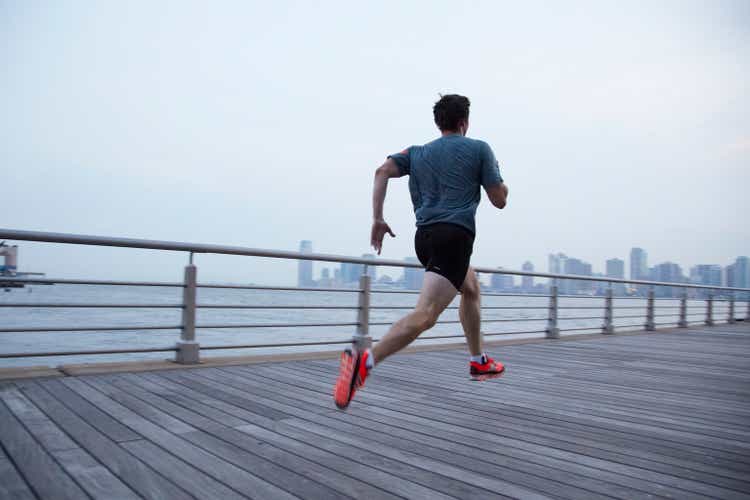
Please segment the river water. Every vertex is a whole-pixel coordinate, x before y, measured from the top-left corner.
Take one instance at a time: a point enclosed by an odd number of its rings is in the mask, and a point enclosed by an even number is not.
[[[181,309],[104,309],[42,308],[36,307],[0,308],[0,328],[97,327],[126,326],[136,328],[131,331],[24,333],[0,333],[0,354],[8,353],[173,347],[179,336],[179,329],[151,331],[136,329],[145,326],[178,326],[181,321]],[[181,288],[68,285],[43,286],[39,285],[0,293],[0,303],[179,304],[183,298]],[[196,334],[201,346],[218,346],[242,344],[267,344],[348,340],[354,332],[355,326],[340,327],[248,328],[198,329]],[[286,305],[295,306],[338,306],[357,307],[357,293],[241,290],[198,288],[198,304]],[[539,309],[484,309],[482,330],[487,334],[538,331],[545,330],[548,298],[533,296],[484,296],[483,307],[539,307]],[[197,325],[236,324],[356,322],[357,310],[271,310],[198,309]],[[560,329],[590,328],[592,332],[601,328],[604,302],[602,297],[564,298],[560,299]],[[0,359],[0,367],[39,365],[55,366],[62,364],[174,358],[171,352],[105,355],[41,357]],[[644,322],[646,300],[615,298],[615,326],[624,329],[638,329]],[[203,357],[341,349],[330,346],[278,347],[202,351]],[[373,293],[372,306],[414,306],[417,296],[410,294]],[[428,340],[431,335],[461,335],[460,323],[437,324],[420,338],[419,343],[460,342],[460,338],[443,340]],[[676,324],[679,302],[675,300],[657,301],[657,323]],[[372,309],[370,321],[374,323],[390,323],[398,319],[406,310]],[[691,320],[701,320],[705,310],[705,302],[689,301]],[[458,310],[446,310],[441,321],[458,321]],[[378,339],[389,327],[371,326],[372,337]],[[542,332],[510,335],[515,338],[544,336]],[[520,320],[515,322],[493,321],[504,319]],[[724,314],[719,307],[715,314]]]

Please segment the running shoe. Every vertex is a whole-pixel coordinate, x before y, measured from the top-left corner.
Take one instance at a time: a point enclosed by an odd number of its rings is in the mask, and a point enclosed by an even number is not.
[[[347,348],[341,353],[340,364],[340,372],[334,388],[334,400],[337,406],[341,409],[347,408],[357,390],[363,387],[370,370],[366,366],[368,357],[370,354],[368,350],[361,354],[355,348]]]
[[[470,376],[472,380],[482,381],[499,377],[503,375],[505,368],[501,362],[496,361],[486,355],[483,363],[481,363],[470,361]]]

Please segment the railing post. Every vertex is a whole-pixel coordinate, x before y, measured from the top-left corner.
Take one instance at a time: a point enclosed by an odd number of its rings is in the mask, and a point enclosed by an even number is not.
[[[604,323],[602,327],[602,334],[614,334],[613,317],[613,294],[612,283],[610,282],[607,289],[606,293],[605,304]]]
[[[734,292],[730,292],[729,303],[728,323],[732,324],[735,323],[735,299]]]
[[[360,278],[359,287],[360,287],[358,309],[358,323],[356,332],[353,338],[353,343],[356,349],[361,352],[370,347],[372,343],[372,339],[369,335],[369,318],[370,308],[371,286],[371,278],[367,273],[367,266],[365,266],[364,271]]]
[[[560,334],[557,322],[558,322],[558,288],[556,284],[553,284],[550,289],[550,299],[548,313],[548,322],[546,332],[546,338],[556,339],[560,337]]]
[[[655,302],[654,295],[655,295],[653,287],[650,287],[648,291],[647,300],[647,315],[645,327],[646,331],[655,331]]]
[[[713,293],[709,291],[707,299],[707,304],[705,324],[707,326],[714,326],[713,315]]]
[[[686,288],[681,296],[680,307],[680,312],[678,326],[680,328],[688,328],[687,315],[687,308],[688,292]]]
[[[196,266],[192,262],[192,253],[191,255],[190,264],[185,267],[183,297],[182,326],[181,338],[177,345],[176,362],[182,364],[196,364],[200,362],[200,349],[199,344],[195,340],[196,298],[197,270]]]

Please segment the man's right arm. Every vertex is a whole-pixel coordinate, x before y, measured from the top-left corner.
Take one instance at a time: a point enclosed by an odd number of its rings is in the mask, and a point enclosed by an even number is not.
[[[503,209],[507,205],[508,187],[503,181],[497,184],[485,186],[485,190],[488,197],[490,201],[493,205],[499,209]]]

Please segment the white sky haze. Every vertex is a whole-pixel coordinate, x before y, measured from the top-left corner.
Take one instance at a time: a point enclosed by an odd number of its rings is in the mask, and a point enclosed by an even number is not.
[[[627,258],[632,245],[647,249],[650,264],[671,260],[687,268],[698,263],[727,264],[750,251],[748,184],[750,180],[750,1],[417,2],[0,1],[0,168],[3,204],[0,226],[6,228],[296,249],[301,239],[312,239],[315,251],[348,255],[368,253],[373,172],[387,154],[436,138],[431,108],[440,93],[462,93],[472,100],[469,135],[487,141],[494,149],[510,191],[508,207],[499,212],[484,200],[478,213],[474,264],[520,268],[525,259],[546,271],[548,253],[559,251],[589,261],[601,272],[608,257]],[[20,243],[20,270],[40,270],[57,277],[178,278],[185,257],[132,251]],[[270,265],[255,259],[199,257],[200,272],[205,279],[287,283],[295,280],[294,263]],[[383,257],[400,259],[413,254],[414,217],[405,179],[396,179],[390,185],[384,214],[398,238],[385,240]]]

